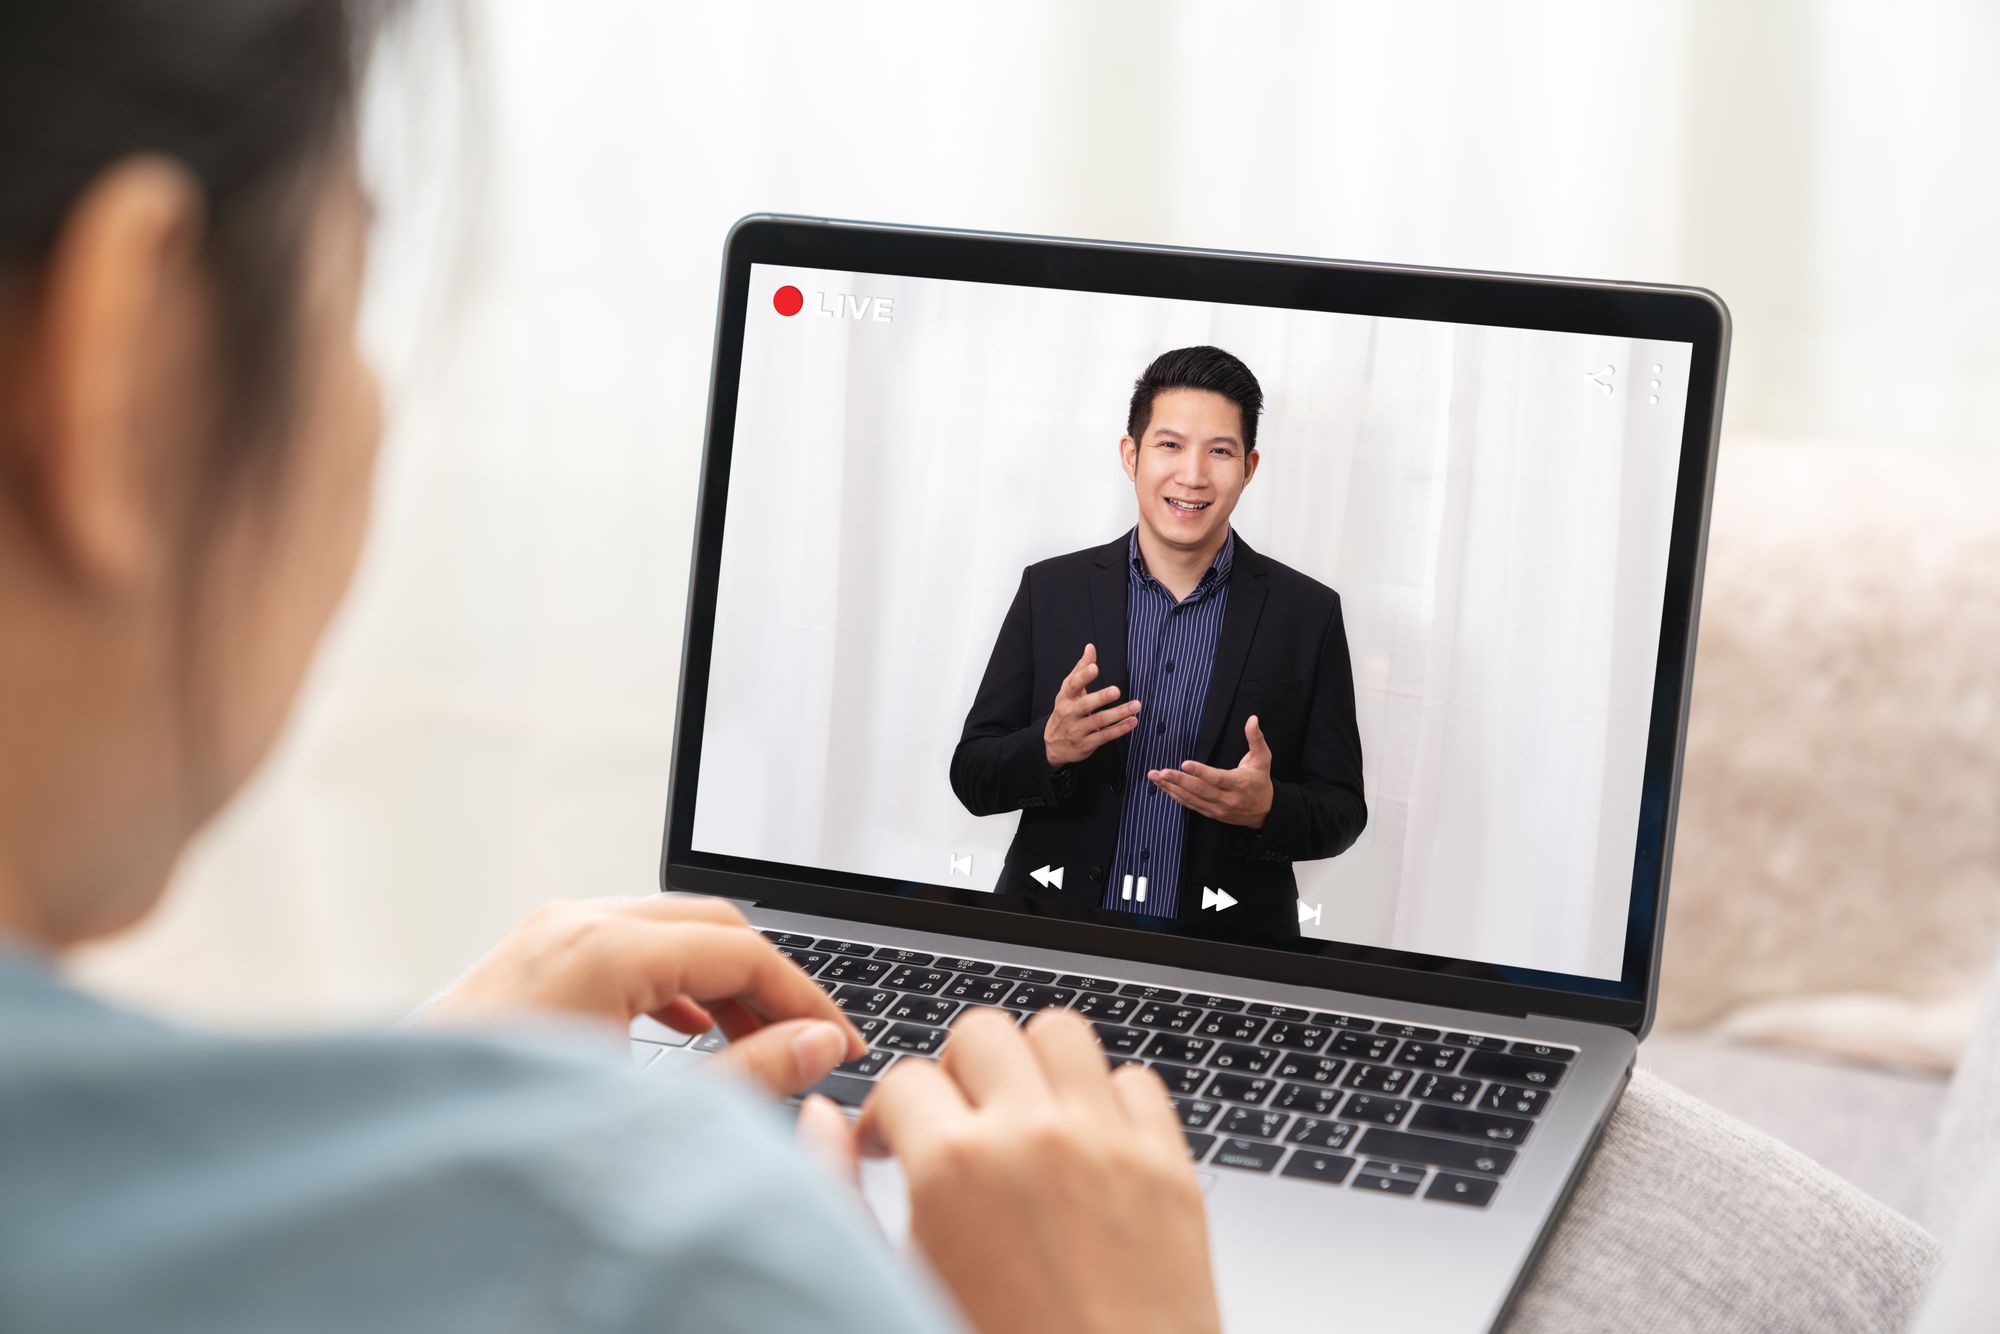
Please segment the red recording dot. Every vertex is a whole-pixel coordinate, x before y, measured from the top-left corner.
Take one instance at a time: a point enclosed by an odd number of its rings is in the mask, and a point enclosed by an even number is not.
[[[780,315],[789,317],[798,313],[803,308],[803,296],[800,290],[793,286],[788,285],[778,288],[774,296],[774,307]]]

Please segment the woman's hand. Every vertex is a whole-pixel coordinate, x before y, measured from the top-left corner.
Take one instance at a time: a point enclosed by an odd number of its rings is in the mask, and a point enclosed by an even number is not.
[[[640,1014],[687,1034],[719,1027],[731,1043],[711,1064],[740,1071],[781,1097],[796,1093],[821,1080],[837,1063],[866,1054],[862,1038],[823,990],[749,926],[739,911],[721,899],[655,894],[646,898],[552,903],[536,911],[473,968],[425,1017],[424,1023],[460,1022],[498,1013],[544,1010],[597,1019],[622,1031]]]
[[[1085,1020],[1069,1011],[1044,1011],[1019,1030],[1003,1010],[970,1010],[955,1026],[941,1062],[902,1059],[863,1108],[859,1132],[864,1148],[900,1158],[909,1187],[912,1237],[981,1334],[1120,1331],[1208,1334],[1219,1329],[1202,1195],[1188,1159],[1183,1132],[1158,1075],[1138,1064],[1107,1073],[1106,1056]]]

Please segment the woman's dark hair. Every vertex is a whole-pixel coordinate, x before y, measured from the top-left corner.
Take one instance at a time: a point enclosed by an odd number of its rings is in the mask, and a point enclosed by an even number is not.
[[[1154,400],[1160,392],[1173,389],[1195,389],[1217,393],[1236,403],[1241,412],[1244,456],[1255,450],[1259,415],[1263,407],[1263,395],[1260,384],[1245,363],[1228,352],[1214,346],[1202,345],[1177,349],[1161,354],[1147,367],[1135,384],[1128,415],[1127,433],[1134,441],[1141,441],[1150,424]]]
[[[322,174],[353,130],[355,96],[367,49],[395,4],[387,0],[0,0],[0,291],[30,291],[66,218],[91,181],[118,160],[156,154],[183,165],[200,183],[206,211],[204,255],[219,306],[225,418],[212,461],[219,472],[233,472],[273,438],[290,404],[303,247]]]

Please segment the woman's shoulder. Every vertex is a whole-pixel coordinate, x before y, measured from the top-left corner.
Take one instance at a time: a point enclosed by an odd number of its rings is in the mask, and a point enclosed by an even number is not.
[[[856,1267],[897,1288],[881,1246],[868,1244],[859,1209],[797,1156],[777,1108],[720,1078],[651,1076],[631,1068],[623,1038],[552,1026],[506,1033],[418,1031],[273,1039],[219,1036],[155,1022],[71,993],[33,998],[0,981],[0,1233],[13,1239],[0,1261],[0,1287],[76,1327],[115,1327],[181,1303],[190,1318],[163,1328],[286,1328],[300,1310],[343,1311],[349,1326],[618,1329],[658,1300],[729,1329],[743,1316],[783,1325],[845,1285]],[[107,1283],[106,1247],[121,1257]]]

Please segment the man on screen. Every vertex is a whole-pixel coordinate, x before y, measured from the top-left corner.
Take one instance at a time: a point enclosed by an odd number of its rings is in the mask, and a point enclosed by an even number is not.
[[[1255,552],[1230,526],[1230,515],[1261,462],[1255,441],[1263,391],[1247,365],[1221,349],[1201,345],[1164,353],[1136,381],[1120,453],[1137,501],[1137,526],[1108,544],[1031,564],[1006,615],[950,766],[954,792],[973,815],[1023,813],[996,888],[1004,892],[1244,930],[1297,934],[1298,910],[1293,861],[1335,857],[1353,844],[1367,822],[1350,661],[1337,593],[1303,574]]]

